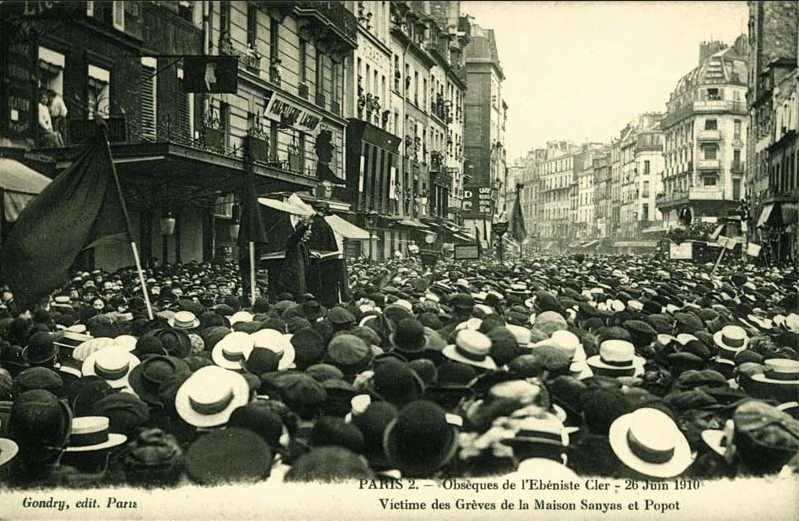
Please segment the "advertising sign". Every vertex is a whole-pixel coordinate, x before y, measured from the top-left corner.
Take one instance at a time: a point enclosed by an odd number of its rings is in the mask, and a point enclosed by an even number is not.
[[[273,93],[265,109],[264,116],[269,119],[277,122],[286,124],[297,130],[315,135],[322,119],[321,116],[275,93]]]
[[[478,260],[480,257],[480,248],[478,244],[463,244],[459,245],[454,245],[454,260]]]
[[[464,187],[464,193],[462,210],[465,218],[480,218],[492,216],[493,202],[492,189],[487,186],[471,185]]]

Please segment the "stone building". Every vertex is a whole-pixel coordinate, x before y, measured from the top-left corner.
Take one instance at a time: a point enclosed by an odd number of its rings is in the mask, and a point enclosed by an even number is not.
[[[660,123],[664,134],[664,193],[656,198],[656,204],[668,226],[677,225],[679,213],[684,209],[690,210],[693,220],[714,223],[736,208],[744,194],[744,167],[746,159],[747,111],[746,100],[748,68],[748,53],[746,37],[741,35],[731,48],[719,41],[704,42],[700,44],[699,65],[679,80],[667,103],[667,112]]]
[[[504,189],[506,173],[506,153],[504,145],[504,128],[507,115],[507,106],[502,99],[502,83],[505,78],[500,62],[493,30],[484,28],[463,18],[460,28],[470,36],[470,42],[465,49],[466,77],[468,88],[464,104],[464,131],[465,173],[468,178],[464,185],[463,219],[468,230],[475,230],[481,242],[491,242],[491,224],[503,209],[499,191]]]
[[[746,166],[749,209],[748,233],[749,240],[763,245],[771,262],[778,261],[797,262],[797,201],[799,197],[799,161],[796,138],[799,109],[796,90],[799,23],[799,2],[749,1],[749,8],[749,115],[747,150],[749,158]]]

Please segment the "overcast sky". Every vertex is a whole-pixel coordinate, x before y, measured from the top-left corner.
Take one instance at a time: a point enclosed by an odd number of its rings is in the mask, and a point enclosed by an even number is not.
[[[509,161],[550,140],[571,140],[577,143],[588,141],[609,142],[638,112],[665,111],[665,102],[680,77],[698,65],[699,42],[713,38],[731,45],[739,34],[746,32],[748,13],[746,2],[498,2],[463,1],[461,12],[475,17],[475,22],[484,27],[494,29],[501,63],[506,76],[502,93],[509,107],[506,140]]]

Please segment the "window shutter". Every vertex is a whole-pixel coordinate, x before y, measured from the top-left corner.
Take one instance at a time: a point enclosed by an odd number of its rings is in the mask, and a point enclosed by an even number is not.
[[[191,110],[189,96],[185,91],[182,78],[177,80],[177,94],[176,133],[182,138],[191,139]]]
[[[155,68],[142,65],[141,77],[141,120],[142,138],[149,139],[154,141],[157,135],[156,128],[156,101]]]

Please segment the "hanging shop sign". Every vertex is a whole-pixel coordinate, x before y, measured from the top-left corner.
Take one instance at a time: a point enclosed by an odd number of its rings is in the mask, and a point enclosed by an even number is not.
[[[316,134],[322,120],[320,115],[276,93],[273,93],[265,109],[264,116],[269,119],[303,132],[311,134]]]

